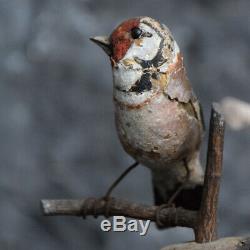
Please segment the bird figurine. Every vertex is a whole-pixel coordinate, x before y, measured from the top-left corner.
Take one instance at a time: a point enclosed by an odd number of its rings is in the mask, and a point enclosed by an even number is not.
[[[113,96],[115,111],[115,123],[120,141],[125,151],[136,160],[134,166],[139,163],[151,169],[155,203],[156,205],[169,204],[195,210],[199,208],[201,198],[203,181],[203,171],[200,164],[199,155],[203,132],[203,120],[200,106],[187,77],[182,55],[177,44],[168,28],[164,25],[149,17],[136,17],[123,22],[108,36],[98,36],[90,39],[102,48],[110,58],[113,76]]]

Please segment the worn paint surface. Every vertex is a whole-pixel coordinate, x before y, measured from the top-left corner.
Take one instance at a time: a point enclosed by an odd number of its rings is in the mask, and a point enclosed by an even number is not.
[[[185,107],[180,107],[178,102],[170,100],[162,93],[149,103],[138,109],[133,109],[129,110],[118,105],[116,105],[116,111],[115,115],[117,128],[120,139],[125,148],[126,151],[139,161],[150,167],[163,167],[174,161],[185,158],[187,156],[197,148],[200,141],[200,126],[196,118],[188,113],[185,109]]]
[[[153,176],[154,188],[164,201],[168,200],[168,195],[181,183],[185,183],[189,171],[189,184],[201,183],[203,174],[199,163],[199,149],[203,132],[198,100],[194,94],[186,73],[179,47],[166,26],[148,17],[141,17],[125,21],[115,29],[110,38],[113,51],[111,58],[113,75],[113,95],[115,107],[115,118],[117,131],[121,142],[126,152],[138,161],[152,170]],[[135,27],[139,28],[142,35],[138,38],[132,39],[131,29]]]
[[[127,20],[117,27],[111,35],[111,42],[113,50],[113,59],[116,61],[118,61],[123,58],[127,51],[130,47],[132,43],[132,40],[130,35],[129,32],[131,29],[137,27],[139,24],[139,20],[138,18],[134,18],[134,19]]]

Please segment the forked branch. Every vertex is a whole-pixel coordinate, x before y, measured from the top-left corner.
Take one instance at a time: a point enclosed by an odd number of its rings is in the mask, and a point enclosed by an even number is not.
[[[134,203],[112,198],[109,202],[102,199],[91,198],[80,200],[42,200],[41,203],[43,214],[48,216],[57,215],[62,215],[79,216],[84,217],[90,215],[96,216],[103,215],[107,215],[107,205],[108,207],[108,216],[114,216],[118,215],[138,219],[156,221],[157,217],[165,227],[171,227],[180,226],[193,228],[195,231],[195,237],[197,242],[207,242],[216,239],[216,224],[217,206],[221,174],[222,170],[223,144],[225,123],[221,113],[217,104],[213,104],[211,114],[209,136],[209,142],[207,154],[207,161],[205,175],[203,194],[200,211],[190,211],[179,207],[177,208],[169,208],[157,209],[160,207],[154,206],[148,206]]]

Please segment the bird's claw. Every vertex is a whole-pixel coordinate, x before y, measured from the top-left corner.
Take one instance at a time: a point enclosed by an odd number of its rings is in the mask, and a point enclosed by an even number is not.
[[[82,211],[82,215],[83,219],[86,219],[87,214],[87,210],[88,212],[90,205],[93,211],[93,217],[96,218],[98,217],[97,208],[100,207],[100,203],[103,202],[105,202],[104,206],[105,206],[104,216],[107,218],[109,217],[109,212],[111,203],[113,199],[114,198],[107,196],[105,196],[98,199],[92,198],[87,198],[84,202],[82,207],[83,207]]]
[[[163,204],[159,206],[158,207],[156,210],[155,216],[155,220],[157,227],[162,228],[165,226],[165,223],[162,222],[160,216],[160,214],[163,209],[170,208],[175,208],[175,204],[173,203],[169,204],[171,203],[165,203],[167,204]]]

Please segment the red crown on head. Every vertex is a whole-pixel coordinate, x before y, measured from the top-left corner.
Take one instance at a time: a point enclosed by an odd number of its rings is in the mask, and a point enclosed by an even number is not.
[[[132,29],[139,26],[140,20],[140,18],[135,18],[125,21],[116,28],[113,32],[110,37],[110,39],[112,46],[112,58],[117,62],[123,58],[130,47],[133,41],[130,34],[131,29]]]

